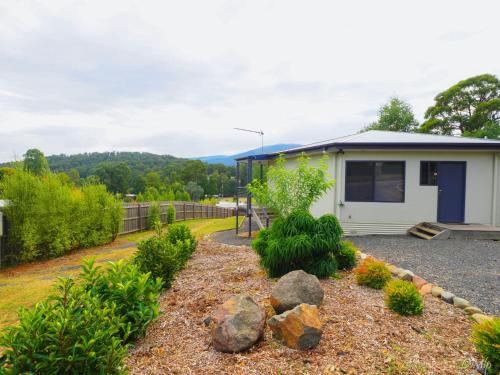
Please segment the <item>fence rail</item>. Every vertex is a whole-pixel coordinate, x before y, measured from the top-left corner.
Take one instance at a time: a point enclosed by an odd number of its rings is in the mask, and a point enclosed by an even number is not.
[[[171,202],[159,202],[160,210],[160,218],[163,224],[167,222],[167,209],[169,205],[173,205],[176,212],[175,221],[180,221],[203,218],[224,218],[234,216],[234,210],[231,208],[223,208],[191,202],[184,202],[175,201]],[[122,224],[120,228],[119,234],[131,233],[147,229],[147,224],[151,202],[141,202],[143,203],[124,204],[124,216]]]

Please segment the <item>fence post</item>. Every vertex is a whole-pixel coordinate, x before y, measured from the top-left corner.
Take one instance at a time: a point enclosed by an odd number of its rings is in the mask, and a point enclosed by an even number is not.
[[[139,202],[137,206],[138,208],[138,212],[137,229],[139,232],[142,228],[142,224],[141,211],[141,205]]]
[[[185,222],[186,218],[186,204],[184,201],[183,206],[183,219]]]

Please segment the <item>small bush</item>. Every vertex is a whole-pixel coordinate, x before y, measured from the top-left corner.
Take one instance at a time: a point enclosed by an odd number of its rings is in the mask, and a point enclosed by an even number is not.
[[[170,204],[167,208],[167,224],[173,224],[175,220],[176,216],[176,211],[174,206],[172,205],[174,204]]]
[[[261,258],[264,258],[266,255],[267,243],[269,239],[270,233],[271,233],[269,229],[263,229],[258,232],[257,236],[252,242],[252,247]]]
[[[336,217],[332,215],[325,215],[317,220],[307,211],[294,211],[288,217],[276,219],[270,230],[262,230],[252,244],[253,248],[261,258],[260,263],[267,271],[270,277],[279,277],[293,270],[302,269],[321,278],[332,276],[337,271],[337,262],[335,256],[341,240],[342,231]]]
[[[110,262],[109,267],[103,270],[99,267],[94,267],[94,260],[86,260],[82,266],[83,270],[81,277],[84,281],[82,287],[93,296],[99,297],[103,301],[113,302],[116,306],[116,314],[123,316],[125,325],[120,333],[123,340],[127,339],[132,340],[142,336],[145,332],[147,326],[159,316],[159,304],[158,300],[162,287],[162,282],[160,278],[152,279],[149,273],[141,273],[136,265],[130,264],[122,260],[116,263]]]
[[[413,315],[420,315],[423,310],[423,299],[416,287],[413,283],[403,280],[392,280],[384,287],[385,295],[385,301],[388,308],[404,316]]]
[[[382,289],[385,285],[391,278],[391,274],[389,270],[386,266],[384,262],[377,260],[373,258],[366,258],[354,271],[356,275],[356,279],[358,284],[367,286],[373,288],[378,289]]]
[[[155,228],[156,227],[158,222],[161,223],[160,211],[160,207],[158,203],[159,202],[152,202],[149,207],[147,222],[147,228],[151,230]]]
[[[139,242],[138,249],[133,261],[138,267],[141,272],[146,273],[150,273],[152,278],[161,278],[163,282],[163,286],[166,288],[170,287],[176,273],[181,267],[181,263],[178,256],[178,248],[169,241],[165,235],[161,235],[159,236],[154,236],[146,240]]]
[[[472,341],[474,342],[476,349],[490,365],[487,370],[489,374],[496,374],[500,373],[500,318],[496,317],[490,320],[486,320],[479,324],[474,324],[472,332]]]
[[[335,254],[338,264],[338,268],[342,270],[350,270],[356,266],[357,261],[356,257],[357,249],[351,242],[347,241],[343,241],[339,249]]]
[[[182,224],[176,224],[169,227],[167,234],[167,238],[173,245],[179,241],[183,241],[190,240],[190,247],[193,252],[196,247],[197,242],[190,229],[186,225]]]
[[[194,251],[197,245],[197,241],[187,226],[181,224],[170,226],[169,231],[164,235],[160,232],[155,236],[140,242],[138,246],[138,251],[134,259],[134,263],[138,266],[140,271],[145,273],[149,272],[153,278],[161,278],[166,288],[170,287],[176,273],[183,267]]]
[[[0,359],[0,369],[7,373],[18,374],[23,373],[42,374],[121,374],[126,372],[122,362],[127,353],[127,348],[122,343],[120,336],[126,332],[125,318],[120,315],[114,302],[104,300],[91,292],[76,286],[72,279],[61,279],[58,285],[58,295],[38,304],[32,309],[20,309],[20,325],[7,328],[5,333],[0,338],[0,346],[6,348]]]

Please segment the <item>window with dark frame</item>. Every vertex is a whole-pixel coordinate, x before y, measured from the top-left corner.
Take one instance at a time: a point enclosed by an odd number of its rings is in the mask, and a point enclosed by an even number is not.
[[[405,194],[405,161],[346,161],[346,190],[345,197],[346,201],[357,202],[394,202],[399,203],[404,202]]]
[[[438,166],[438,162],[432,161],[420,161],[420,185],[425,186],[437,186],[437,179],[438,171],[437,173]]]

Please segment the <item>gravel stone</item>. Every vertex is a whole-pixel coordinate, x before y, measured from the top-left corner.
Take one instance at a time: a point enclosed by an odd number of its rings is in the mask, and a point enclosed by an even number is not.
[[[400,267],[411,270],[431,283],[438,285],[466,299],[489,314],[500,315],[500,256],[500,241],[476,240],[432,240],[428,241],[405,235],[371,235],[351,237],[347,238],[362,251]]]

